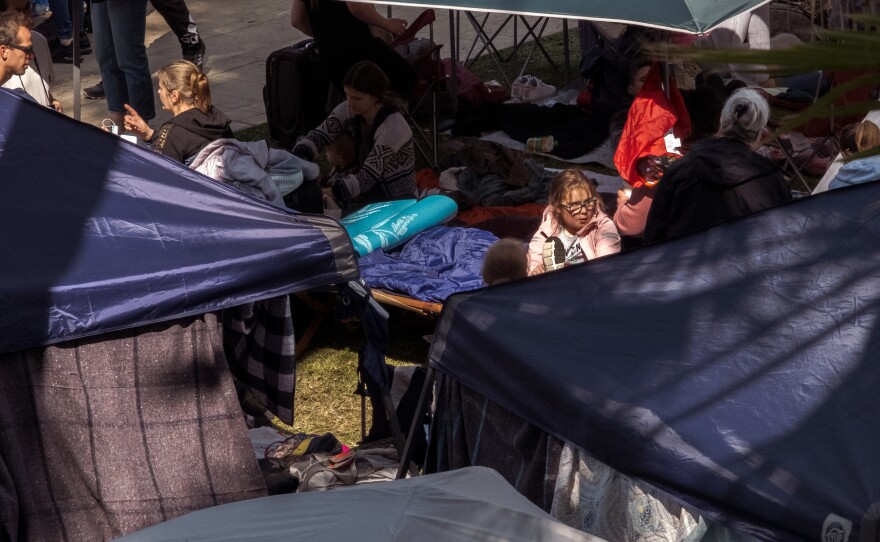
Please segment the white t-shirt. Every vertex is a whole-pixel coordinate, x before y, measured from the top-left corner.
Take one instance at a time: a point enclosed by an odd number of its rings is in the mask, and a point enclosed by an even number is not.
[[[12,76],[2,87],[10,89],[22,89],[39,103],[44,106],[51,107],[50,94],[50,86],[55,77],[54,68],[50,50],[46,38],[37,32],[31,32],[34,56],[23,76]]]
[[[566,251],[565,260],[566,264],[571,264],[583,262],[587,259],[579,242],[577,236],[569,235],[568,232],[563,229],[558,236],[565,247]]]

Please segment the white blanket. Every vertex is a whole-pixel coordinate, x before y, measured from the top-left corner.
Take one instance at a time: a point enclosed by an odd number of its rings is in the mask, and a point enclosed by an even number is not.
[[[613,151],[611,147],[611,141],[609,137],[602,143],[591,151],[583,155],[568,159],[563,159],[555,155],[540,153],[535,153],[557,160],[577,164],[596,163],[609,168],[616,169],[613,160]],[[497,143],[504,146],[515,150],[526,151],[526,144],[512,138],[505,132],[500,130],[483,135],[480,139]]]

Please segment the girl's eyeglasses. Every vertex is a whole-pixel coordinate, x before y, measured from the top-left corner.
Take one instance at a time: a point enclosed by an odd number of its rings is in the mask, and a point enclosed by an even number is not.
[[[560,204],[560,206],[571,214],[573,214],[584,211],[588,211],[593,210],[596,206],[598,198],[594,197],[580,202],[574,202],[567,204]]]

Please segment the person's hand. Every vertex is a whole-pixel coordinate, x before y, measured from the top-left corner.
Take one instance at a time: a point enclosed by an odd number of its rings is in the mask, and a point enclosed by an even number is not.
[[[626,204],[629,200],[630,196],[624,189],[620,189],[617,192],[617,207],[619,208]]]
[[[643,177],[648,185],[656,184],[662,177],[665,172],[666,167],[663,162],[661,157],[652,155],[650,155],[639,158],[636,165],[639,175]]]
[[[124,117],[123,123],[124,129],[136,135],[142,140],[147,141],[152,137],[154,131],[149,126],[143,118],[128,104],[124,104],[124,107],[128,113]]]
[[[405,19],[389,18],[391,19],[386,19],[385,31],[386,30],[396,36],[398,36],[404,32],[405,32],[408,24]]]
[[[56,99],[52,98],[51,105],[54,110],[60,113],[63,113],[63,108],[61,102]]]

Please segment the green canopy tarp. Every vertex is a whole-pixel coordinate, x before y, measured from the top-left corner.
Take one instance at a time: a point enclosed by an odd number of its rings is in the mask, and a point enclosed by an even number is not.
[[[414,6],[473,11],[508,13],[526,15],[595,20],[633,24],[690,33],[703,33],[734,16],[769,2],[769,0],[445,0],[434,2],[412,2],[397,0],[359,0],[378,4],[398,6]]]

